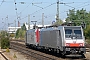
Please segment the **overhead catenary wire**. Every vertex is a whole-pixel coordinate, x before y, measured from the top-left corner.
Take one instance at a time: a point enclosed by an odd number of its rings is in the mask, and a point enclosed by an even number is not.
[[[72,3],[82,3],[82,4],[88,3],[89,1],[86,2],[67,2],[67,3],[63,3],[62,2],[60,4],[63,4],[67,6],[72,8],[75,8],[71,6],[66,4],[72,4]],[[37,6],[37,5],[34,5],[42,9],[38,10],[33,13],[35,13],[43,9],[43,7]],[[24,11],[31,3],[25,8],[22,11]],[[44,8],[46,8],[44,7]],[[32,13],[32,14],[34,14]],[[34,1],[34,0],[33,0]],[[33,4],[33,3],[32,4]],[[21,12],[20,12],[21,13]]]
[[[4,0],[3,0],[0,5],[1,6],[3,4]]]
[[[79,7],[76,7],[76,8],[80,8],[80,7],[88,6],[89,4],[86,4],[86,3],[88,3],[88,2],[85,2],[85,4],[84,4],[84,2],[74,2],[74,3],[83,3],[81,5],[84,5]],[[40,10],[38,10],[32,13],[31,13],[32,15],[40,11],[43,10],[42,8]],[[23,11],[25,11],[29,6],[26,6],[26,8],[25,8],[20,12],[23,13]],[[7,2],[7,3],[11,1],[5,1],[3,0],[4,2]],[[68,7],[70,7],[70,5],[66,4],[65,5],[68,5]],[[29,16],[26,16],[22,18],[25,18]],[[71,7],[72,8],[72,6]],[[2,2],[2,1],[1,2]],[[15,2],[14,2],[15,3]],[[18,2],[17,2],[18,3]],[[69,3],[69,2],[68,2]],[[71,2],[70,3],[71,3]],[[31,4],[31,3],[30,4]],[[1,4],[2,5],[2,4]],[[86,4],[86,5],[85,4]],[[45,8],[44,8],[45,9]],[[18,15],[18,14],[17,14]]]
[[[38,12],[51,6],[57,3],[53,3],[47,6],[42,9],[40,9],[30,14],[31,15],[32,15]]]
[[[29,5],[26,6],[21,12],[17,14],[17,11],[16,4],[15,5],[16,12],[17,20],[18,18],[18,14],[21,14],[24,10],[28,8],[29,6],[31,4],[35,4],[33,3],[32,3],[34,0],[33,1],[30,3],[29,4]],[[39,10],[34,12],[35,13],[43,9],[43,8]],[[29,16],[25,16],[25,17],[20,19],[20,20],[25,18]],[[14,4],[15,3],[17,2],[15,1],[17,0],[14,0]],[[38,4],[38,3],[34,3],[36,4]],[[40,3],[44,3],[42,2],[41,2]],[[51,5],[52,5],[52,4],[51,3]],[[37,5],[35,5],[35,6],[36,6]],[[39,7],[39,6],[38,5],[38,7]],[[47,5],[47,7],[48,7],[48,6]],[[44,6],[44,8],[45,8],[45,7]]]
[[[48,2],[43,2],[33,3],[34,0],[26,6],[20,13],[21,13],[29,7],[30,5],[31,4],[35,6],[43,9],[42,7],[36,5],[34,4],[39,4],[46,3]]]
[[[33,4],[32,3],[34,0],[33,1],[26,6],[20,13],[21,13],[31,5],[29,4]]]
[[[76,7],[76,9],[84,7],[90,5],[85,3],[90,3],[90,1],[89,0],[86,2],[81,3],[83,4],[77,5],[79,7]]]
[[[70,2],[64,3],[66,2],[62,3],[64,2],[60,2],[60,4],[65,4],[63,5],[73,8],[74,9],[76,8],[67,4],[69,4],[80,3],[88,3],[90,1],[86,1],[88,2]],[[62,11],[63,14],[65,12],[65,11],[63,12]],[[61,12],[60,13],[58,14],[61,14]],[[67,12],[68,12],[67,10],[66,13]],[[90,4],[88,4],[88,5],[89,5]],[[86,6],[86,5],[85,4],[85,6]],[[48,17],[47,16],[47,18],[48,18]]]
[[[38,12],[51,6],[57,3],[53,3],[47,6],[42,9],[40,9],[30,14],[31,15],[32,15]],[[27,16],[23,17],[25,18],[20,18],[23,19],[29,17]]]
[[[75,9],[81,8],[86,6],[90,5],[90,4],[85,4],[88,3],[90,2],[90,1],[86,1],[88,2],[71,2],[75,4],[77,3],[81,3],[81,4],[77,6],[79,7],[76,7],[68,5],[69,3],[68,4],[64,3],[63,2],[64,5],[72,8]],[[66,12],[64,11],[62,12],[60,12],[60,14]]]
[[[72,8],[74,9],[76,8],[69,5],[65,4],[64,5]]]
[[[17,5],[16,0],[14,0],[15,8],[16,13],[16,17],[18,17],[17,10],[16,3]]]
[[[90,4],[88,4],[81,6],[76,8],[76,9],[81,8],[87,6],[89,6]]]
[[[67,4],[79,3],[88,3],[88,1],[86,2],[74,2],[62,3],[62,2],[59,4],[64,4],[66,6],[70,7],[74,9],[76,9],[76,8],[69,5]],[[43,8],[41,7],[42,8],[36,11],[29,15],[32,15],[48,7],[54,5],[52,4],[56,4],[57,3],[53,3]],[[23,17],[25,18],[21,18],[23,19],[29,17],[27,16]]]
[[[77,8],[81,8],[85,6],[88,6],[89,4],[86,4],[86,3],[89,3],[90,1],[86,1],[86,2],[71,2],[75,4],[77,3],[82,3],[81,4],[76,6],[76,7],[68,5],[70,3],[67,4],[67,3],[63,3],[65,6],[71,7],[71,8],[77,9]],[[86,5],[85,5],[86,4]]]
[[[7,1],[4,2],[12,3],[13,2],[15,4],[15,8],[16,14],[17,19],[21,17],[18,17],[18,15],[22,13],[29,5],[25,8],[19,13],[17,12],[17,8],[16,4],[19,3],[26,3],[24,2],[16,2],[16,0],[12,1]],[[33,2],[35,0],[31,1]],[[29,4],[31,4],[30,2]],[[22,19],[20,19],[20,20],[21,20]]]
[[[43,9],[44,8],[33,4],[35,6]]]

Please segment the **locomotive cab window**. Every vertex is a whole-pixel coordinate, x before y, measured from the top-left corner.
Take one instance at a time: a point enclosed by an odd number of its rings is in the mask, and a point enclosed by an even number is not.
[[[65,29],[65,38],[69,38],[74,39],[72,38],[77,39],[82,39],[82,34],[81,30],[71,29]]]
[[[82,35],[81,30],[74,30],[74,35],[78,38],[82,38]]]
[[[70,29],[65,29],[65,36],[66,38],[70,38],[71,34],[72,34],[72,30]]]

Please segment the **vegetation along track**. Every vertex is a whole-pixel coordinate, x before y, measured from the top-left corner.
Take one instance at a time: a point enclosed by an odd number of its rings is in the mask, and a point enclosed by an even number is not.
[[[59,55],[59,57],[52,55],[48,54],[38,51],[32,49],[26,48],[25,43],[24,42],[20,43],[22,41],[12,41],[11,40],[10,45],[11,48],[23,53],[25,55],[29,58],[27,59],[30,59],[30,57],[35,60],[43,60],[41,59],[46,60],[73,60],[71,59],[75,60],[73,59],[78,60],[89,60],[85,58],[86,59],[80,58],[74,58],[76,57],[72,58],[74,57],[67,58],[69,57],[63,58],[62,59]],[[17,42],[18,42],[18,43],[17,44]]]

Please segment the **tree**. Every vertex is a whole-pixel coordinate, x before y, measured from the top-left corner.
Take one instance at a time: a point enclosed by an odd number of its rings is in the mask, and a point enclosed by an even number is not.
[[[88,13],[89,12],[85,12],[87,11],[82,8],[83,9],[75,11],[75,9],[69,10],[69,13],[67,15],[66,22],[70,22],[69,21],[76,23],[76,25],[81,25],[82,22],[85,22],[88,26],[90,23],[88,23],[90,19],[90,12]]]
[[[71,20],[76,20],[76,18],[74,17],[76,17],[75,13],[75,9],[69,10],[69,13],[67,13],[68,18],[67,16],[66,21],[66,22],[73,21]]]
[[[84,29],[84,34],[86,39],[90,39],[90,26],[89,24],[85,30]]]
[[[21,29],[26,31],[26,27],[24,23],[22,27],[21,25]]]
[[[1,36],[7,37],[8,35],[7,31],[3,31],[2,29],[1,34]]]
[[[7,37],[3,37],[2,35],[1,40],[1,48],[4,49],[9,48],[10,44],[9,38]]]
[[[25,24],[24,23],[22,27],[21,25],[21,28],[17,30],[16,34],[16,38],[24,38],[26,30]]]

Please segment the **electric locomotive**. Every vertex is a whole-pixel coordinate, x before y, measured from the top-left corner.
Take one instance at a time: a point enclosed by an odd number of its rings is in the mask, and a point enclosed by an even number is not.
[[[37,49],[39,47],[41,49],[45,49],[49,51],[57,52],[58,53],[62,53],[63,55],[70,54],[84,54],[85,52],[85,41],[83,33],[83,30],[81,26],[59,26],[57,27],[53,27],[38,29],[39,28],[35,29],[31,30],[33,29],[31,29],[26,32],[26,46],[35,46]]]

